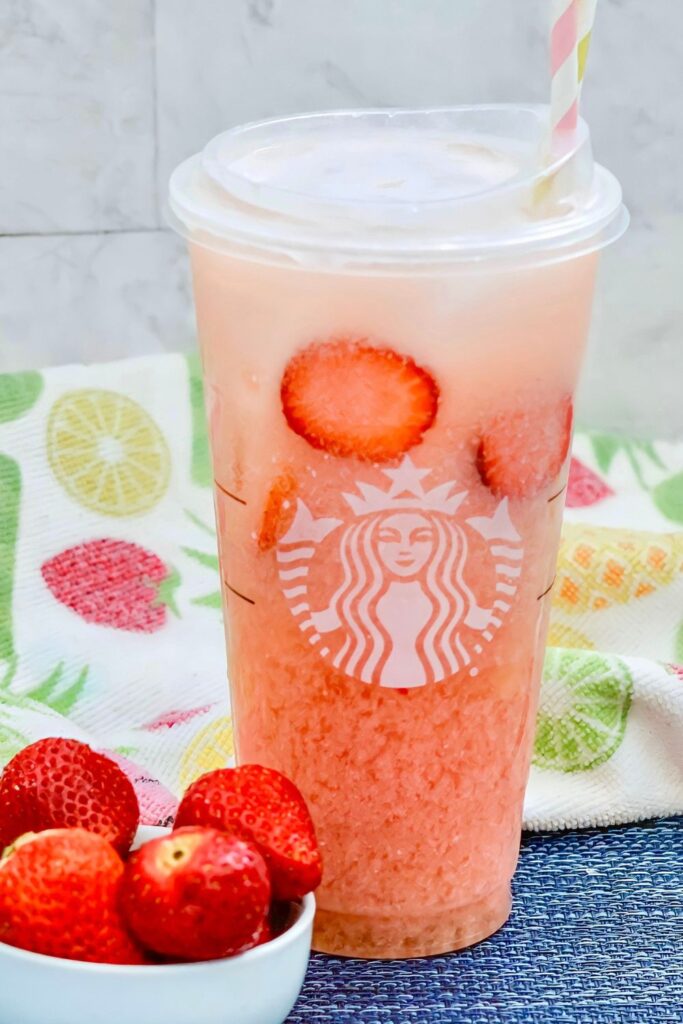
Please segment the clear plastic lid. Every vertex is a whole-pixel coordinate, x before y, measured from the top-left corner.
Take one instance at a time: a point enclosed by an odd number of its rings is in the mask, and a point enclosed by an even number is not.
[[[170,183],[170,202],[176,228],[195,242],[222,250],[248,249],[252,255],[304,263],[345,264],[479,261],[492,259],[535,260],[561,259],[598,249],[623,233],[628,221],[619,184],[612,174],[594,163],[587,126],[581,121],[575,142],[561,158],[546,160],[548,109],[542,106],[495,105],[428,110],[373,110],[324,112],[249,124],[223,133],[175,170]]]

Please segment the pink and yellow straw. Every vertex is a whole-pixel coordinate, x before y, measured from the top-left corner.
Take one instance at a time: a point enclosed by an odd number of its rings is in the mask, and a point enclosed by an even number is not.
[[[557,155],[566,150],[574,140],[578,124],[580,93],[585,72],[590,41],[597,4],[597,0],[553,0],[553,21],[551,35],[551,71],[552,77],[551,100],[551,132],[553,153]]]

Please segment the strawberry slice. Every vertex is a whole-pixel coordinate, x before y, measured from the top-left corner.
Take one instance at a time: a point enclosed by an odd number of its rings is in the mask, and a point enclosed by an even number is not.
[[[321,859],[311,818],[303,797],[294,784],[278,772],[258,765],[245,765],[234,769],[220,769],[204,774],[188,788],[181,802],[174,828],[193,825],[214,828],[235,833],[255,843],[269,866],[274,900],[295,900],[316,888],[321,881]]]
[[[598,503],[615,494],[607,483],[587,466],[580,462],[575,456],[571,458],[566,500],[566,507],[571,508],[587,507]]]
[[[264,506],[258,537],[258,546],[261,551],[270,550],[285,535],[292,523],[296,512],[296,497],[298,489],[296,479],[290,472],[286,472],[276,478],[271,487]]]
[[[477,467],[482,481],[495,495],[513,498],[528,498],[537,495],[553,482],[560,472],[567,456],[571,440],[573,406],[570,396],[564,396],[555,402],[542,404],[500,415],[491,422],[481,437],[477,454]]]
[[[440,392],[432,375],[408,356],[400,355],[388,348],[373,347],[366,339],[342,339],[312,344],[294,356],[287,365],[281,384],[282,408],[290,428],[313,447],[337,456],[380,462],[392,461],[421,442],[424,434],[435,422]]]

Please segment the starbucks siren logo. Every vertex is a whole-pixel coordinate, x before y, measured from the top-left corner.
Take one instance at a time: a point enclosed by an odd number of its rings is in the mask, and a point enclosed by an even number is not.
[[[356,494],[342,495],[354,518],[315,518],[300,498],[292,526],[277,546],[281,588],[299,627],[324,658],[346,675],[363,682],[391,688],[411,688],[442,680],[467,667],[471,675],[477,675],[476,658],[503,623],[517,589],[523,554],[520,537],[510,519],[507,499],[502,500],[491,517],[457,518],[468,492],[453,493],[455,480],[426,489],[422,481],[433,473],[430,469],[419,469],[407,455],[398,468],[381,471],[391,481],[388,489],[358,481]],[[473,531],[486,541],[497,596],[489,609],[480,605],[468,578],[468,561]],[[340,574],[330,581],[330,597],[322,608],[311,607],[308,584],[314,577],[319,546],[330,537],[338,543]],[[330,572],[328,557],[322,563],[325,572]]]

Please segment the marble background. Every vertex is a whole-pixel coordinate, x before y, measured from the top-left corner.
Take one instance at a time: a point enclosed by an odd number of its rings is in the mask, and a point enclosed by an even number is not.
[[[0,369],[9,369],[191,347],[195,338],[183,244],[164,226],[164,200],[170,170],[220,129],[245,120],[298,110],[355,105],[445,104],[476,100],[545,99],[548,93],[544,15],[547,0],[258,0],[1,0],[0,19]],[[630,234],[604,257],[590,357],[579,409],[583,423],[644,434],[683,435],[683,289],[678,282],[683,259],[683,119],[680,108],[683,80],[683,3],[679,0],[601,0],[583,109],[593,128],[597,156],[620,176],[634,220]]]

